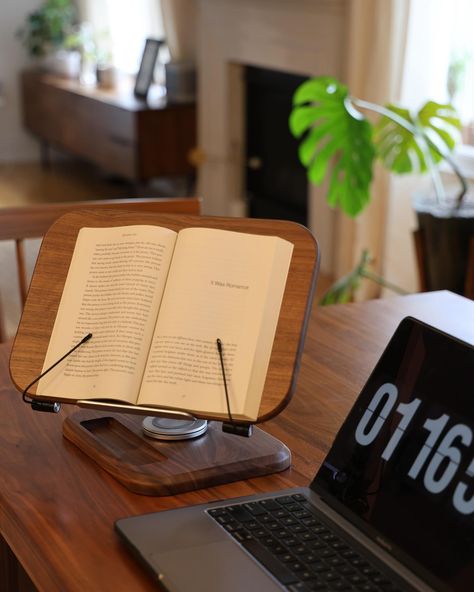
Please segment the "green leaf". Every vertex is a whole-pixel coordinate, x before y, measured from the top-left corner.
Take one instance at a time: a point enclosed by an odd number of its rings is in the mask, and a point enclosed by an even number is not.
[[[326,177],[330,179],[327,197],[328,203],[335,207],[339,206],[347,215],[356,216],[370,201],[369,189],[372,178],[372,169],[375,153],[372,143],[372,126],[353,106],[348,95],[347,87],[330,77],[321,77],[307,81],[298,87],[293,98],[294,105],[289,121],[290,131],[297,138],[303,137],[299,149],[299,159],[307,169],[308,179],[315,184],[321,184]]]
[[[393,105],[386,105],[386,109],[393,113],[395,117],[401,118],[410,129],[404,128],[401,124],[387,116],[382,116],[374,128],[374,141],[378,156],[388,170],[398,174],[417,172],[426,172],[430,166],[427,160],[428,153],[433,163],[437,163],[444,159],[443,155],[451,152],[457,143],[461,123],[452,106],[428,101],[417,114],[411,114],[409,110]],[[434,147],[427,139],[433,142]]]
[[[419,139],[414,136],[413,133],[392,119],[383,115],[374,127],[374,141],[377,151],[377,155],[382,161],[384,166],[388,169],[398,174],[402,174],[415,171],[426,172],[426,162],[423,153],[424,147],[420,148],[419,143]],[[416,122],[408,110],[394,105],[386,105],[386,109],[405,122],[407,126],[416,129]]]
[[[309,128],[318,116],[318,110],[312,107],[301,107],[293,110],[290,116],[289,123],[290,130],[293,135],[298,138]]]
[[[362,279],[371,260],[370,254],[367,249],[364,249],[358,263],[353,270],[338,280],[328,289],[319,302],[320,305],[338,304],[350,302],[354,299],[355,292],[359,287]]]
[[[312,128],[301,143],[298,152],[301,163],[306,167],[310,166],[313,160],[314,154],[314,148],[321,138],[323,138],[333,127],[330,122],[326,122]]]
[[[306,81],[299,86],[296,90],[293,97],[293,103],[295,106],[316,101],[325,101],[328,96],[334,96],[343,99],[348,95],[347,87],[330,77],[318,77]]]
[[[460,136],[461,122],[454,108],[448,104],[439,104],[429,100],[420,111],[418,115],[418,119],[425,133],[438,149],[435,149],[431,144],[429,148],[432,160],[436,163],[441,161],[443,158],[442,154],[448,154],[452,152],[458,141]]]
[[[322,297],[318,303],[322,306],[333,304],[341,304],[350,302],[354,299],[354,294],[360,284],[360,278],[356,278],[351,275],[343,278],[331,286],[327,292]]]

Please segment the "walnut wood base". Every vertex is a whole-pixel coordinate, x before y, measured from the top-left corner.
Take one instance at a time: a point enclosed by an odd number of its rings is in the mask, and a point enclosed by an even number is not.
[[[291,465],[291,453],[283,443],[256,427],[251,438],[244,438],[222,432],[220,422],[210,422],[206,434],[193,440],[181,441],[155,441],[143,435],[141,426],[143,418],[134,415],[116,414],[106,415],[82,411],[65,418],[63,426],[63,435],[77,446],[128,489],[138,494],[160,496],[170,495],[282,471]]]

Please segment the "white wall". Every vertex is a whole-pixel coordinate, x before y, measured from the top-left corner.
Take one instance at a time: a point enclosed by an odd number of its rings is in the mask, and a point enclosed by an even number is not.
[[[26,15],[37,8],[41,4],[41,0],[1,0],[0,5],[0,85],[2,90],[0,100],[0,163],[37,160],[39,156],[38,143],[22,128],[19,89],[19,72],[29,64],[29,57],[15,33],[24,22]]]

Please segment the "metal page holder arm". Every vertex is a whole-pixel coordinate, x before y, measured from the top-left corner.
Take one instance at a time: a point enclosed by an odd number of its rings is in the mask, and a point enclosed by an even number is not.
[[[175,410],[141,406],[132,406],[121,404],[112,404],[94,400],[79,400],[75,403],[80,407],[92,409],[110,409],[111,406],[118,411],[122,411],[130,413],[143,414],[158,415],[178,420],[193,420],[194,416],[188,412]],[[92,338],[92,333],[89,333],[76,344],[58,360],[33,380],[22,392],[22,398],[24,402],[31,405],[32,409],[36,411],[58,413],[61,408],[61,403],[46,400],[42,401],[33,398],[28,395],[28,390],[41,379],[78,348]],[[252,424],[239,424],[234,421],[231,412],[223,356],[223,349],[221,340],[217,339],[216,341],[225,392],[229,421],[222,423],[222,431],[232,434],[246,437],[250,437],[252,433]]]
[[[23,402],[30,404],[33,410],[37,411],[57,413],[59,412],[61,407],[60,403],[51,401],[42,401],[32,398],[28,395],[28,390],[66,358],[74,352],[79,347],[91,339],[93,333],[89,333],[58,360],[34,379],[22,392],[22,398]]]

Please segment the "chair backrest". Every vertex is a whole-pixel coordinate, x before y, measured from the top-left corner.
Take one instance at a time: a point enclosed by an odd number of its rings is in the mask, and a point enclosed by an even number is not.
[[[109,208],[135,210],[158,213],[178,213],[194,215],[199,215],[201,210],[201,198],[191,198],[146,198],[98,200],[66,203],[58,203],[36,204],[28,206],[11,208],[0,208],[0,241],[15,241],[16,260],[21,306],[25,303],[28,287],[28,283],[25,259],[24,244],[25,239],[41,238],[58,218],[68,212],[79,209],[105,209]],[[5,322],[2,309],[0,307],[0,343],[6,339]]]

